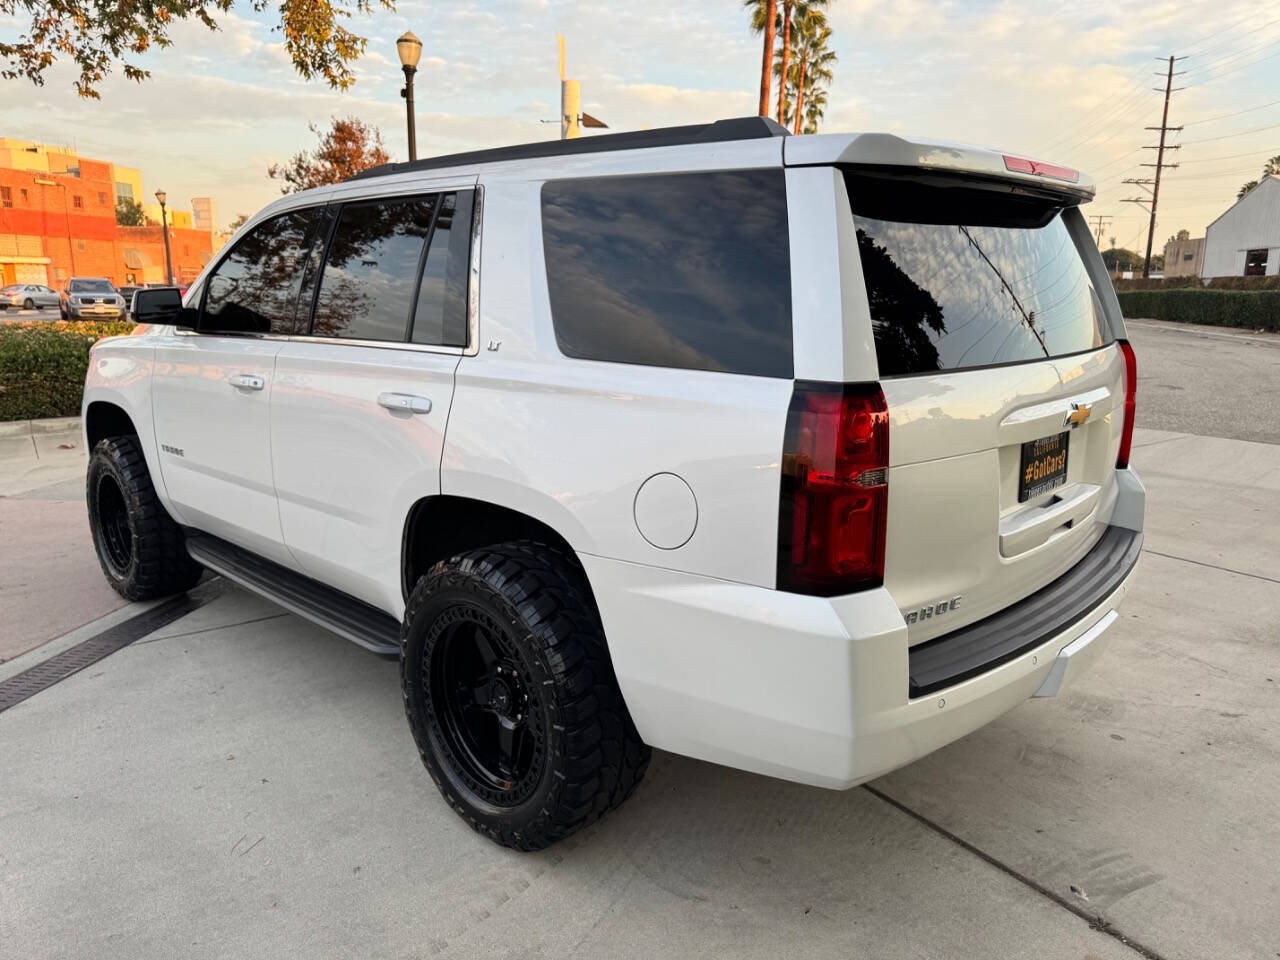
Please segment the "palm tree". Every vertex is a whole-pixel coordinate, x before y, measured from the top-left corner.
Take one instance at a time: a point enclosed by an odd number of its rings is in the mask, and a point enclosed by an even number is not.
[[[782,43],[780,53],[780,75],[790,78],[791,59],[795,54],[799,43],[792,40],[798,24],[805,21],[817,21],[825,25],[825,10],[829,4],[829,0],[783,0],[782,31]],[[787,105],[788,81],[780,86],[777,109],[777,119],[780,124],[785,124],[791,111]]]
[[[804,106],[804,127],[800,132],[807,134],[817,134],[820,121],[824,117],[827,100],[827,90],[819,88],[812,91],[809,95]]]
[[[1242,185],[1238,191],[1237,196],[1237,200],[1243,199],[1245,195],[1258,186],[1259,182],[1258,180],[1251,180]]]
[[[771,72],[777,25],[777,0],[744,0],[744,6],[752,12],[752,33],[763,33],[763,47],[758,114],[762,116],[768,116],[772,77]]]
[[[799,12],[795,24],[795,62],[791,66],[786,85],[794,91],[793,104],[784,114],[784,122],[792,123],[795,133],[808,132],[811,125],[816,131],[817,122],[822,118],[826,102],[826,86],[833,79],[832,66],[838,58],[828,45],[832,32],[821,9],[814,3],[807,9]],[[814,110],[806,110],[806,101],[813,103]],[[820,100],[813,101],[820,94]]]

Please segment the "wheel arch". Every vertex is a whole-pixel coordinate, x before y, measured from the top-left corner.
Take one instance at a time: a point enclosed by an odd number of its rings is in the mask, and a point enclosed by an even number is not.
[[[84,427],[87,451],[91,452],[98,441],[111,436],[139,436],[139,432],[131,417],[125,409],[116,403],[106,400],[93,400],[87,404],[84,416]]]
[[[406,600],[418,578],[437,562],[466,551],[494,544],[519,540],[533,540],[546,543],[562,554],[579,572],[593,605],[595,601],[588,577],[573,547],[561,533],[544,521],[515,509],[488,501],[447,494],[439,494],[422,498],[415,502],[406,516],[402,534],[401,579],[402,594]]]

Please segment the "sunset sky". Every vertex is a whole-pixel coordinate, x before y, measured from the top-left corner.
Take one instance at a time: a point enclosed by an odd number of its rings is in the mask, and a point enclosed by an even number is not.
[[[162,185],[180,204],[193,195],[214,195],[221,223],[257,209],[279,192],[265,174],[267,166],[315,143],[307,123],[326,124],[331,116],[354,114],[381,127],[392,157],[404,158],[403,100],[394,40],[407,27],[424,39],[424,55],[417,81],[419,153],[423,155],[555,137],[558,106],[556,31],[566,34],[569,75],[582,81],[583,108],[621,131],[754,113],[761,48],[739,0],[628,3],[494,0],[443,4],[399,2],[396,12],[354,18],[351,27],[370,39],[353,88],[344,94],[298,78],[284,52],[274,20],[240,3],[215,34],[194,23],[176,27],[173,47],[141,58],[153,77],[138,85],[114,73],[103,85],[101,102],[81,100],[73,92],[71,67],[55,67],[41,89],[17,80],[0,82],[0,134],[71,145],[84,154],[142,168],[147,193]],[[1103,240],[1134,248],[1145,243],[1145,211],[1119,199],[1139,194],[1122,179],[1141,175],[1156,134],[1141,128],[1160,123],[1163,56],[1182,55],[1170,117],[1180,163],[1163,185],[1156,246],[1181,227],[1198,236],[1280,147],[1280,9],[1272,2],[953,2],[833,0],[830,14],[838,60],[824,132],[876,130],[989,145],[1083,168],[1099,179],[1099,198],[1084,212],[1115,217]],[[0,18],[0,36],[22,33],[23,21]]]

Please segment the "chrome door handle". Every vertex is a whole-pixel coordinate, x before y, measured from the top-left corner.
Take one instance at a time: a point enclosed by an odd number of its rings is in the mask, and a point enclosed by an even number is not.
[[[425,414],[430,412],[433,404],[429,398],[420,396],[400,393],[388,392],[379,395],[377,402],[384,408],[394,411],[402,411],[417,414]]]
[[[265,385],[265,381],[263,377],[252,375],[240,374],[230,376],[228,382],[234,387],[257,391],[262,390]]]

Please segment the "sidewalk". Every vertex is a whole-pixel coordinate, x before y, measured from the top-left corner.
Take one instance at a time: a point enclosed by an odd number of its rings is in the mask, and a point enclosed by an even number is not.
[[[84,482],[87,459],[78,418],[0,422],[0,664],[124,605],[124,601],[105,582],[94,552],[87,523]]]
[[[13,496],[73,475],[82,476],[86,459],[79,417],[0,422],[0,497]]]

